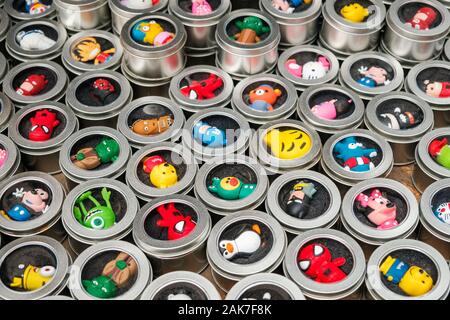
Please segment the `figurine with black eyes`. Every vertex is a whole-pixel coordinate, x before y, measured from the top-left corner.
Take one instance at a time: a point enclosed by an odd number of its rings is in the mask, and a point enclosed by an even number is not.
[[[421,123],[422,120],[419,116],[419,112],[415,111],[402,111],[398,106],[392,112],[388,112],[380,114],[379,117],[380,121],[387,126],[392,129],[400,130],[409,129],[414,127]]]

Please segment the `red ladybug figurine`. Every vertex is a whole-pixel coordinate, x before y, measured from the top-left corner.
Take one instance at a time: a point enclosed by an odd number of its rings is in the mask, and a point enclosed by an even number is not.
[[[30,74],[24,81],[16,91],[19,95],[28,96],[33,96],[39,94],[45,87],[48,82],[48,81],[44,75],[38,74]]]
[[[180,212],[176,209],[174,203],[170,203],[166,205],[161,205],[155,210],[161,215],[162,219],[157,221],[157,226],[167,228],[168,234],[167,236],[168,240],[177,240],[182,238],[190,234],[195,228],[196,224],[190,216],[185,216]]]
[[[42,109],[44,110],[36,111],[35,116],[30,119],[31,127],[28,138],[33,141],[46,141],[51,138],[54,128],[60,124],[60,122],[57,118],[56,113],[52,112],[47,109]]]

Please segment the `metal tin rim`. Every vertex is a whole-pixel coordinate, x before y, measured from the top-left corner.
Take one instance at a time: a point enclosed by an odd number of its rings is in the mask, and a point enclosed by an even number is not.
[[[112,12],[119,15],[126,17],[131,18],[135,16],[144,12],[148,13],[165,10],[163,9],[166,8],[168,4],[168,0],[159,0],[159,2],[155,5],[147,9],[133,9],[123,5],[120,0],[108,0],[108,3]]]
[[[449,61],[450,59],[450,41],[447,40],[444,47],[444,56],[447,61]]]
[[[10,119],[14,113],[14,109],[12,104],[10,100],[6,95],[1,92],[0,93],[0,132],[1,132],[6,129],[7,126],[9,125]],[[4,59],[4,56],[0,54],[0,65],[1,63],[2,56]]]
[[[32,20],[41,18],[48,17],[55,14],[55,5],[51,4],[49,8],[45,11],[41,13],[35,14],[32,15],[24,12],[20,12],[14,9],[13,4],[15,0],[6,0],[3,7],[4,11],[8,13],[8,15],[17,20]]]
[[[73,9],[78,9],[78,11],[83,11],[83,9],[88,9],[86,10],[92,9],[91,6],[102,5],[107,3],[107,1],[105,0],[54,0],[56,6],[60,7],[63,9],[70,9],[75,10]]]
[[[174,15],[181,20],[184,25],[191,26],[198,26],[200,27],[213,25],[217,24],[222,17],[230,11],[231,5],[230,0],[221,0],[218,8],[214,10],[210,13],[205,15],[195,15],[182,9],[178,4],[178,0],[169,0],[168,9],[170,13]]]
[[[8,30],[10,25],[10,20],[9,16],[6,11],[7,10],[0,9],[0,41],[3,41],[7,35]]]
[[[428,147],[431,142],[435,139],[441,136],[446,135],[450,135],[450,127],[445,127],[432,130],[423,136],[419,142],[417,148],[417,160],[423,163],[425,165],[421,167],[423,171],[430,174],[435,177],[439,177],[438,179],[446,178],[450,178],[450,169],[443,167],[436,162],[432,159],[428,152]]]
[[[15,173],[20,163],[20,157],[21,159],[20,153],[17,147],[12,140],[8,137],[4,135],[0,134],[0,144],[5,148],[8,153],[8,157],[6,161],[3,165],[0,170],[0,181],[4,181],[11,173]]]
[[[286,25],[292,24],[294,25],[305,24],[316,19],[320,15],[321,11],[321,1],[315,1],[305,10],[300,12],[288,13],[283,12],[274,8],[271,3],[271,0],[260,0],[259,3],[260,9],[264,10],[268,13],[276,20],[279,25],[288,24]]]

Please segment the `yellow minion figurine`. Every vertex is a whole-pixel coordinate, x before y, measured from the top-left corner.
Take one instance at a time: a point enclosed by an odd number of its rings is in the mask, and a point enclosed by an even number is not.
[[[290,160],[300,158],[307,154],[311,148],[311,140],[308,134],[302,131],[297,129],[293,129],[282,131],[276,129],[272,129],[264,136],[264,141],[270,149],[272,154],[276,157],[282,159]]]
[[[17,267],[23,271],[21,277],[14,277],[10,285],[11,288],[21,288],[28,291],[33,291],[39,289],[52,280],[56,270],[53,266],[35,267],[31,265],[26,266],[22,264]]]
[[[347,20],[351,22],[358,23],[363,22],[365,18],[369,16],[369,10],[358,3],[350,3],[342,8],[340,11],[341,15]]]

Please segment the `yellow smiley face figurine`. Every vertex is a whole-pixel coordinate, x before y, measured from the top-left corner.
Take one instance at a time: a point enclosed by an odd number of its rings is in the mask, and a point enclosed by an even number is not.
[[[358,23],[359,23],[363,22],[365,18],[369,16],[369,10],[358,3],[350,3],[342,8],[340,11],[341,15],[347,20],[351,22]]]
[[[308,134],[302,131],[297,129],[293,129],[282,131],[276,129],[272,129],[264,136],[264,141],[270,149],[273,156],[278,158],[287,160],[291,160],[303,157],[310,151],[311,147],[311,140]]]

